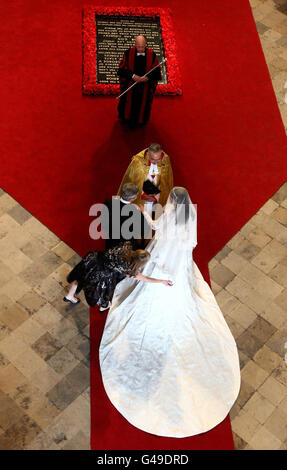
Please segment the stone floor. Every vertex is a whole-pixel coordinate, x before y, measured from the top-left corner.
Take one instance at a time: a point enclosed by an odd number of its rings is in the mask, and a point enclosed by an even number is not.
[[[236,341],[240,356],[242,381],[240,394],[230,414],[236,449],[287,449],[287,367],[285,356],[287,360],[287,182],[276,193],[248,222],[209,263],[210,274],[213,292]]]
[[[65,305],[62,300],[66,275],[79,259],[78,255],[60,240],[7,194],[0,190],[0,409],[0,449],[90,449],[89,358],[89,310],[84,300],[77,306]],[[287,182],[276,193],[228,243],[209,264],[213,291],[236,340],[240,355],[242,374],[242,385],[239,397],[231,412],[231,419],[236,449],[287,449],[287,367],[285,361],[287,350]],[[251,0],[250,2],[284,125],[287,131],[287,106],[284,100],[287,90],[284,86],[287,79],[287,0]]]
[[[78,255],[60,240],[7,194],[1,191],[0,196],[0,345],[0,449],[90,449],[89,356],[89,311],[84,299],[78,306],[66,305],[62,300],[64,293],[66,275],[79,259]]]

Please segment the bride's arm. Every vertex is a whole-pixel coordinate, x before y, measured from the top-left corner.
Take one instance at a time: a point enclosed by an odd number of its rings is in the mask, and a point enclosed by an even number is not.
[[[141,211],[147,222],[153,230],[157,230],[159,227],[159,217],[157,220],[153,220],[147,211],[146,212],[143,205],[139,205],[139,207]]]
[[[142,274],[143,273],[139,273],[135,276],[134,277],[135,279],[140,280],[145,282],[156,283],[163,283],[164,285],[171,286],[173,285],[172,281],[168,280],[164,280],[148,277]]]

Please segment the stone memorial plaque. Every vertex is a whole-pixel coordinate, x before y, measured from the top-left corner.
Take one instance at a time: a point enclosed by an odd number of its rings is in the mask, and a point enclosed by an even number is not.
[[[117,73],[120,61],[125,51],[134,44],[134,40],[137,35],[144,35],[147,40],[147,46],[153,49],[160,63],[165,57],[162,43],[160,21],[158,17],[142,17],[112,16],[96,15],[96,36],[97,58],[96,62],[97,66],[97,83],[102,84],[115,84],[119,83],[119,79]],[[165,64],[161,64],[162,80],[159,84],[167,84],[167,77]]]

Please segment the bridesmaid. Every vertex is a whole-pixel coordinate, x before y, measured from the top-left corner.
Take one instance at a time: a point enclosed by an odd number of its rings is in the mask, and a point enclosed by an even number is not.
[[[168,286],[172,285],[171,281],[152,278],[142,275],[140,270],[150,258],[150,254],[145,250],[133,250],[131,242],[127,241],[121,245],[110,249],[106,251],[90,251],[85,256],[72,270],[67,277],[67,281],[71,284],[70,290],[63,300],[75,304],[81,301],[74,296],[83,290],[88,304],[92,307],[99,306],[99,310],[103,311],[109,308],[111,304],[110,299],[114,292],[116,284],[128,276],[145,282],[160,283]]]

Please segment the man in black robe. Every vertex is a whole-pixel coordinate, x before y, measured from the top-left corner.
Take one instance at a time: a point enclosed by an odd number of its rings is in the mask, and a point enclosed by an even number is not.
[[[146,41],[144,36],[136,36],[135,45],[125,52],[117,73],[120,78],[121,94],[134,83],[137,82],[135,86],[121,97],[118,106],[118,112],[119,118],[129,123],[132,127],[138,125],[145,124],[148,120],[150,116],[152,102],[158,81],[161,80],[161,71],[159,66],[146,77],[142,77],[148,72],[156,66],[158,62],[155,52],[151,49],[146,47]]]
[[[130,241],[134,250],[139,249],[143,249],[145,244],[145,237],[147,237],[150,232],[149,226],[145,218],[137,206],[132,202],[138,197],[139,189],[138,185],[131,183],[127,183],[122,186],[120,196],[112,199],[107,199],[104,204],[108,209],[108,220],[104,221],[102,219],[102,226],[107,228],[106,234],[108,237],[106,240],[106,250],[122,244],[123,243],[128,240]],[[133,218],[132,224],[127,222]],[[102,212],[102,217],[105,216],[106,212]],[[133,232],[131,238],[129,232]]]

